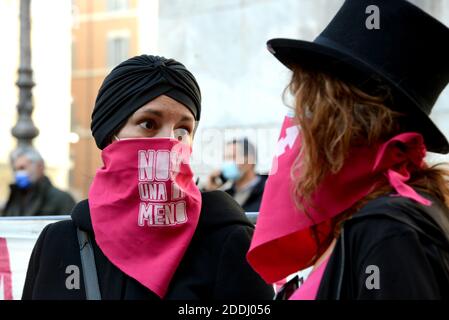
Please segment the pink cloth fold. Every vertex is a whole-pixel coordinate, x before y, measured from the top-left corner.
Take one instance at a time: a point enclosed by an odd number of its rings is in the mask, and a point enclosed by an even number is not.
[[[316,300],[316,299],[321,281],[324,275],[325,270],[329,260],[328,256],[317,268],[310,273],[308,277],[304,282],[291,296],[288,300]]]
[[[316,253],[316,243],[311,234],[310,227],[316,224],[320,239],[325,239],[331,230],[331,219],[348,209],[375,189],[381,179],[386,176],[390,184],[400,196],[407,197],[425,205],[430,205],[429,201],[418,194],[406,183],[410,176],[410,172],[423,165],[423,161],[426,151],[422,136],[418,133],[410,132],[400,134],[376,146],[358,146],[351,149],[341,170],[337,173],[326,176],[312,195],[310,203],[302,203],[307,213],[295,206],[291,168],[301,148],[300,131],[290,118],[286,117],[282,127],[277,150],[269,177],[266,184],[255,232],[247,257],[248,261],[266,282],[273,283],[309,266],[313,257]]]
[[[10,257],[6,238],[0,238],[0,290],[3,290],[2,295],[3,293],[4,300],[13,300],[12,287],[12,277],[10,261]]]
[[[391,186],[397,191],[399,195],[412,199],[419,203],[426,205],[432,204],[429,200],[421,196],[412,188],[406,184],[410,177],[410,170],[414,170],[410,166],[410,162],[416,167],[422,167],[426,151],[423,139],[421,135],[413,133],[406,133],[394,137],[380,147],[376,159],[373,169],[373,172],[387,166],[391,163],[399,164],[399,168],[389,168],[385,174],[389,181]],[[401,150],[400,145],[405,146],[405,151]]]

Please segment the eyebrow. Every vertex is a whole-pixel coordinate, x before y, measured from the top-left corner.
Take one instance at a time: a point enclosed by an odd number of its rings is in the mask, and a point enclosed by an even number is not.
[[[155,116],[162,117],[163,115],[164,114],[160,111],[157,111],[150,109],[145,109],[140,112],[144,113],[148,113],[152,115],[157,115]]]
[[[140,112],[145,113],[146,113],[157,116],[158,117],[163,117],[163,112],[155,110],[149,109],[145,109]],[[184,115],[180,120],[180,122],[186,121],[190,121],[195,120],[193,116],[188,116]]]
[[[196,120],[192,117],[184,116],[180,119],[180,122],[187,121],[193,121],[191,120],[195,121]]]

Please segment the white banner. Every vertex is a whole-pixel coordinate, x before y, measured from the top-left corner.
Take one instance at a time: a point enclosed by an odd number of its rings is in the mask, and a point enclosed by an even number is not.
[[[42,216],[38,217],[0,217],[0,300],[17,300],[21,298],[30,256],[38,237],[45,226],[51,223],[62,220],[70,219],[70,216]]]

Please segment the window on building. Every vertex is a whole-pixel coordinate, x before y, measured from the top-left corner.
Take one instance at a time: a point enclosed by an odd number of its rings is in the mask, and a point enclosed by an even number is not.
[[[109,69],[114,67],[129,57],[129,37],[123,36],[118,36],[116,37],[112,37],[108,39],[108,50],[107,54],[108,56],[107,60]]]
[[[107,0],[107,11],[114,11],[127,10],[129,7],[129,1],[127,0]]]

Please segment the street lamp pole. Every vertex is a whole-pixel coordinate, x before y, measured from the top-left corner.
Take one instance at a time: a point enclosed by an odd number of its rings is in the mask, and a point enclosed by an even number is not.
[[[18,113],[18,119],[16,125],[11,129],[12,135],[18,140],[16,152],[17,150],[25,148],[32,148],[32,140],[39,134],[39,130],[35,126],[31,117],[33,110],[33,106],[32,89],[35,84],[32,77],[33,73],[31,65],[31,27],[30,10],[31,0],[20,0],[20,65],[18,71],[18,80],[16,83],[19,89],[19,99],[17,107]]]

